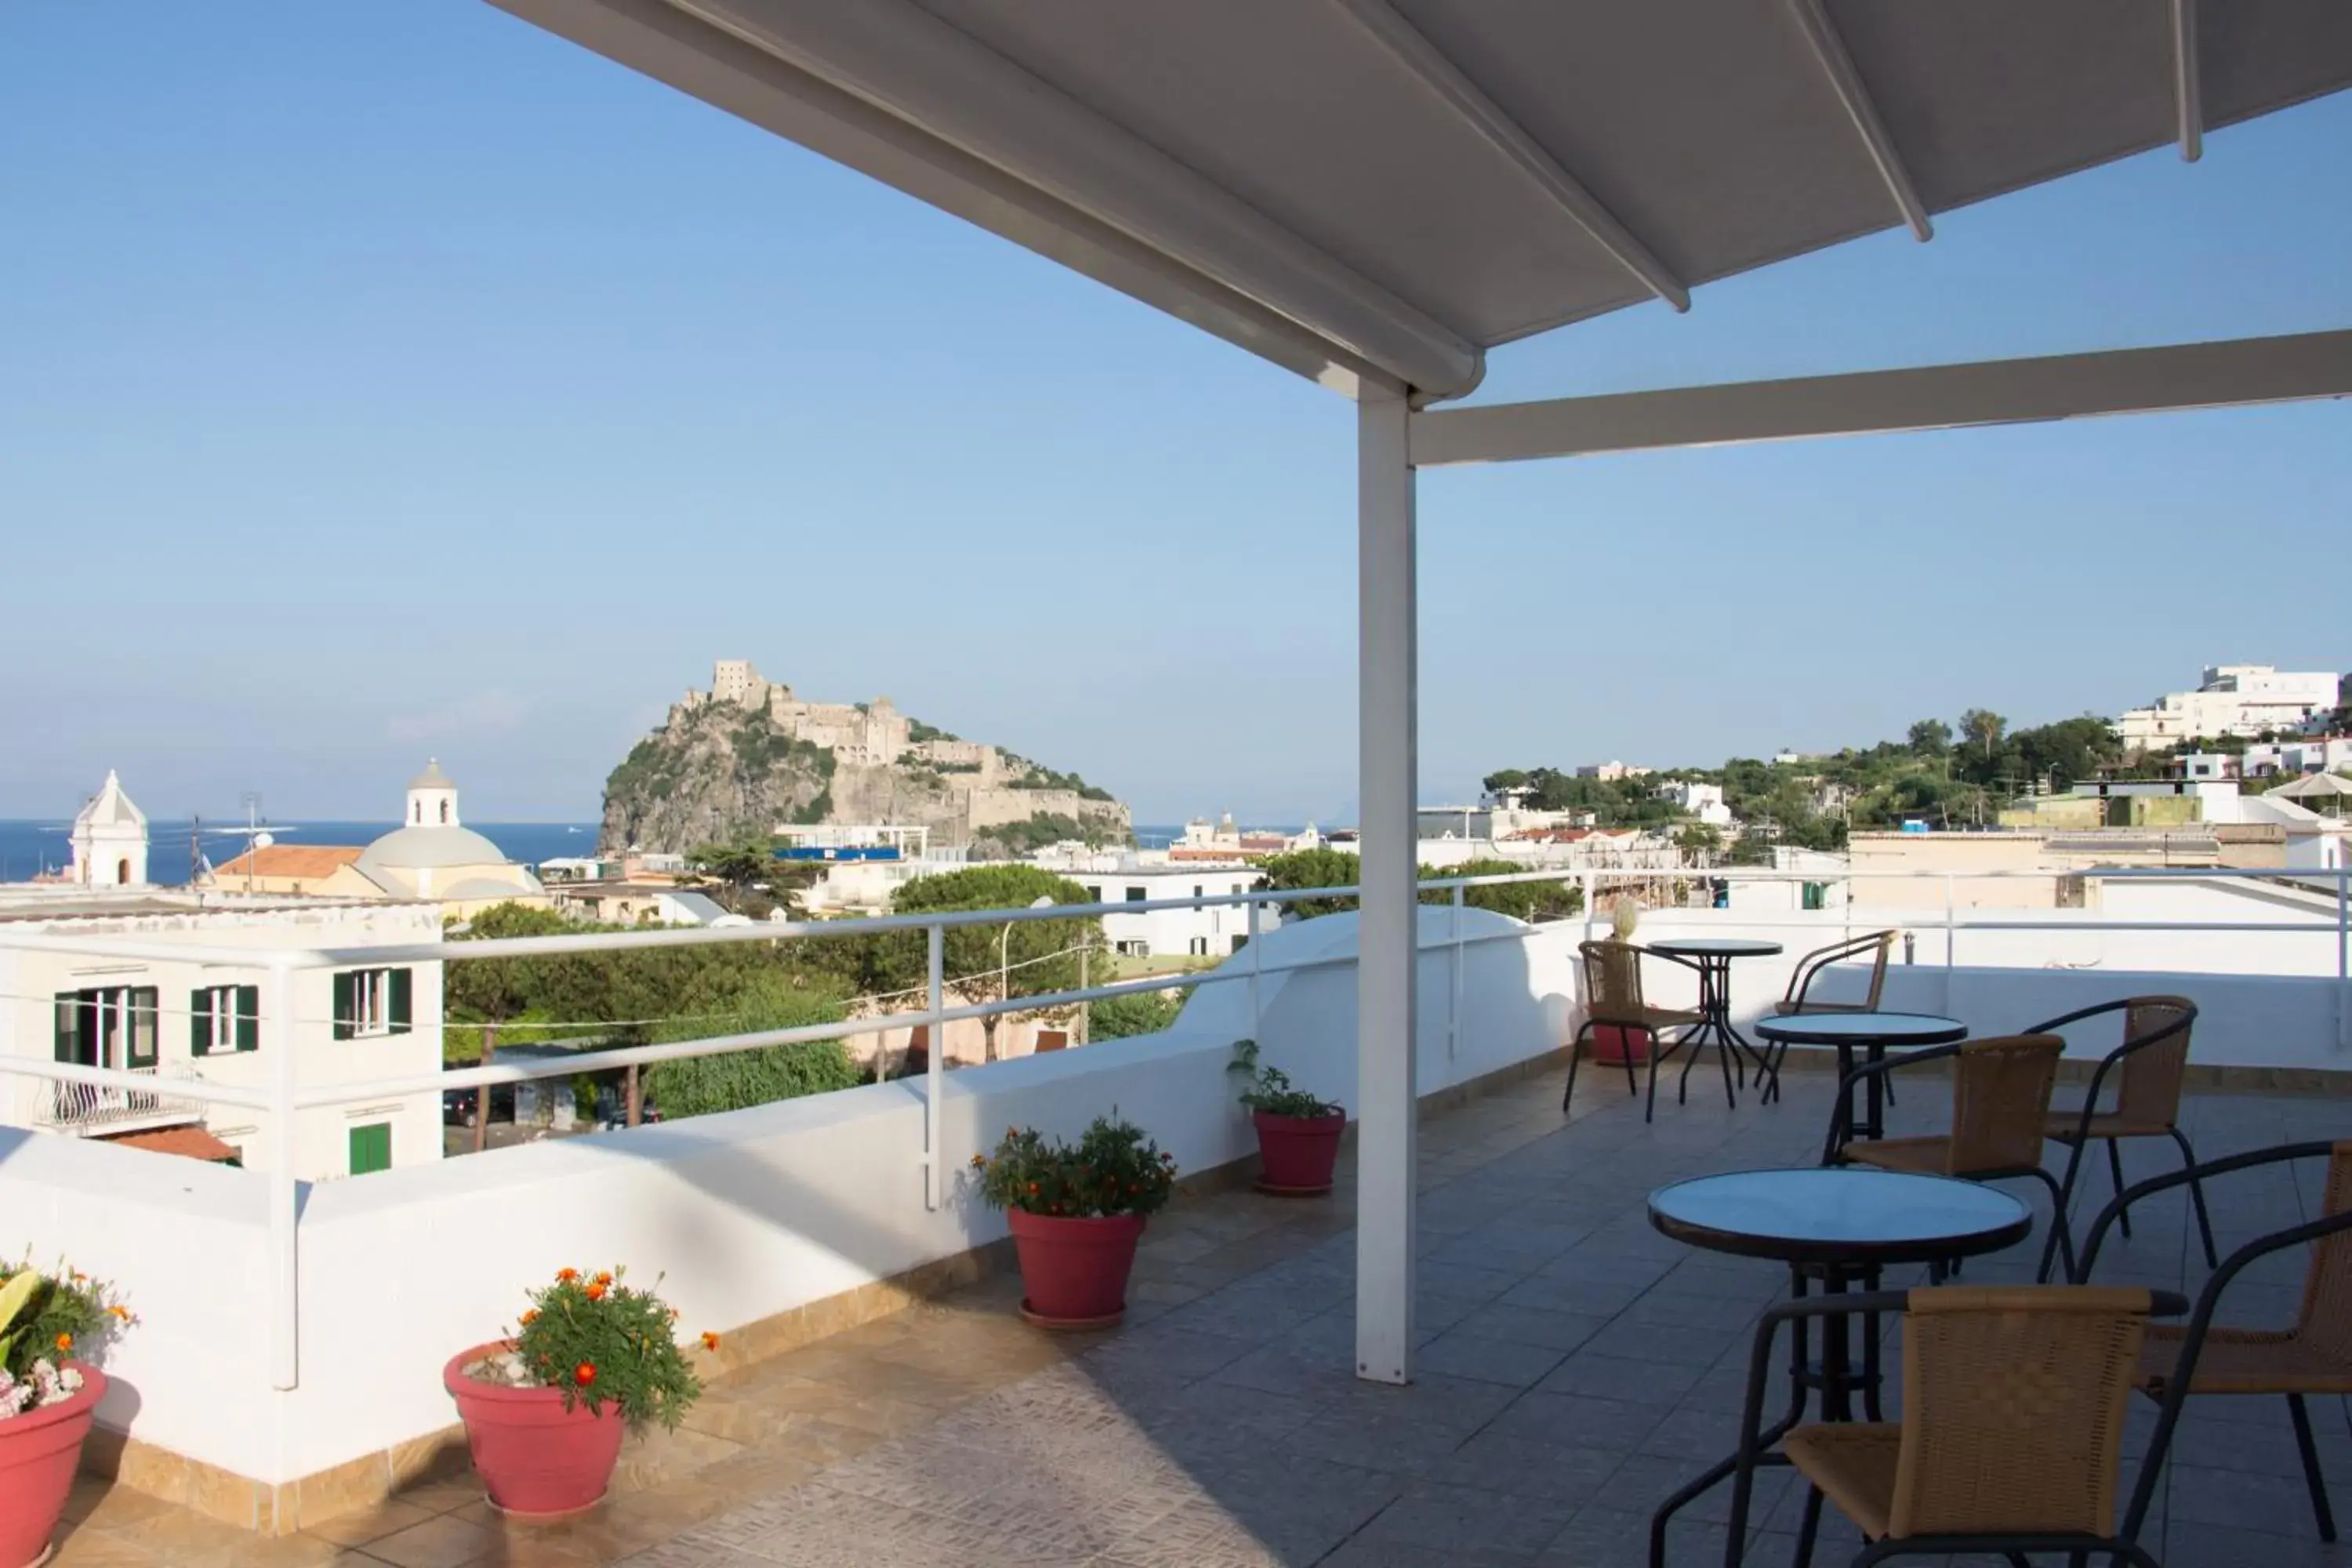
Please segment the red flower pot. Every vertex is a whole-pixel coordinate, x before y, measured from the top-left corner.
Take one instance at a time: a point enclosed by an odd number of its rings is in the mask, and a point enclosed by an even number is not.
[[[1611,1025],[1596,1025],[1593,1029],[1593,1060],[1597,1063],[1611,1066],[1624,1066],[1629,1060],[1635,1065],[1647,1063],[1653,1037],[1647,1029]]]
[[[490,1501],[504,1511],[525,1516],[561,1516],[587,1509],[604,1496],[626,1426],[617,1411],[582,1401],[567,1412],[561,1391],[552,1388],[507,1387],[467,1377],[465,1367],[511,1347],[511,1342],[493,1342],[464,1351],[446,1363],[444,1380],[466,1427],[474,1468],[484,1480]]]
[[[79,1468],[82,1444],[92,1424],[95,1407],[109,1384],[97,1369],[79,1363],[68,1363],[85,1379],[81,1391],[63,1402],[0,1419],[0,1568],[23,1568],[45,1557]]]
[[[1026,1293],[1021,1310],[1030,1321],[1051,1328],[1088,1328],[1108,1326],[1124,1315],[1126,1289],[1145,1218],[1138,1214],[1083,1218],[1042,1215],[1016,1208],[1007,1211]]]
[[[1261,1172],[1257,1184],[1260,1190],[1283,1195],[1315,1195],[1331,1191],[1339,1141],[1348,1121],[1344,1111],[1335,1108],[1328,1115],[1312,1118],[1289,1117],[1261,1110],[1252,1112],[1261,1152]]]

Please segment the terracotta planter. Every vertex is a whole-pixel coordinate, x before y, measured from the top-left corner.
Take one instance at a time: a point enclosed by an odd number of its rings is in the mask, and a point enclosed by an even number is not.
[[[1639,1065],[1648,1062],[1652,1041],[1651,1033],[1646,1029],[1611,1025],[1596,1025],[1592,1031],[1592,1059],[1599,1064],[1620,1067],[1629,1062]]]
[[[79,1466],[82,1446],[109,1381],[97,1369],[79,1363],[68,1363],[85,1379],[82,1390],[66,1401],[0,1420],[0,1568],[22,1568],[45,1559]]]
[[[507,1512],[526,1517],[564,1516],[591,1507],[604,1496],[626,1427],[618,1412],[581,1403],[567,1412],[558,1389],[505,1387],[467,1377],[464,1367],[511,1347],[511,1342],[494,1342],[466,1350],[446,1363],[443,1378],[466,1427],[474,1468],[484,1480],[490,1502]]]
[[[1117,1323],[1125,1313],[1125,1292],[1145,1218],[1138,1214],[1094,1217],[1058,1217],[1013,1209],[1007,1211],[1026,1293],[1021,1310],[1030,1321],[1050,1328],[1097,1328]]]
[[[1336,1109],[1327,1116],[1312,1118],[1287,1117],[1261,1110],[1252,1112],[1261,1152],[1261,1172],[1257,1184],[1258,1190],[1280,1195],[1318,1195],[1331,1191],[1339,1141],[1348,1121],[1344,1111]]]

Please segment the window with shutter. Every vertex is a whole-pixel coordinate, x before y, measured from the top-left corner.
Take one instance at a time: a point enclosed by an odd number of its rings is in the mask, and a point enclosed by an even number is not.
[[[357,975],[349,972],[333,974],[332,1037],[337,1040],[352,1039],[356,1032],[355,994]]]
[[[55,994],[54,1038],[55,1060],[63,1063],[78,1063],[81,1061],[80,1000],[77,993]]]
[[[192,1057],[205,1057],[212,1052],[214,1040],[214,1014],[213,1007],[215,992],[214,988],[198,988],[190,992],[190,1048]]]
[[[388,1122],[352,1125],[348,1131],[349,1174],[359,1175],[389,1169],[391,1165],[391,1128]]]
[[[407,968],[396,968],[387,972],[389,985],[388,1029],[393,1033],[407,1033],[411,1027],[413,972]]]
[[[239,1052],[252,1052],[258,1048],[258,985],[242,985],[235,987],[235,1049]]]
[[[133,1068],[154,1067],[158,1058],[158,1033],[160,1015],[158,988],[152,987],[132,987],[128,994],[129,1006],[127,1052],[128,1065]]]

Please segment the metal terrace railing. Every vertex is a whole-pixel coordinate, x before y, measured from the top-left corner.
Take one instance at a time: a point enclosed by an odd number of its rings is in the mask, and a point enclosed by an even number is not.
[[[297,1385],[295,1126],[299,1111],[383,1100],[396,1096],[505,1085],[918,1026],[938,1030],[952,1021],[1056,1009],[1136,994],[1235,984],[1245,987],[1253,1029],[1262,1019],[1266,982],[1302,972],[1353,965],[1353,952],[1267,963],[1262,942],[1246,943],[1235,963],[1046,994],[952,1005],[943,965],[946,932],[958,928],[1243,905],[1255,931],[1257,909],[1358,897],[1352,886],[1160,900],[748,926],[273,951],[97,935],[0,932],[0,950],[105,955],[118,961],[196,962],[266,971],[261,1047],[272,1065],[268,1087],[244,1087],[200,1079],[173,1080],[173,1095],[191,1103],[270,1111],[268,1170],[273,1257],[272,1377],[279,1389]],[[292,981],[299,971],[392,963],[441,963],[760,942],[850,940],[921,931],[929,945],[924,1006],[876,1017],[581,1052],[562,1057],[307,1088],[299,1081]],[[2337,1050],[2352,1049],[2352,870],[2124,869],[2079,872],[2096,880],[2250,881],[2286,886],[2334,885],[2334,918],[2253,921],[2100,920],[2090,910],[2070,920],[2042,920],[1963,908],[1954,897],[1957,881],[2051,878],[2051,872],[1787,871],[1746,868],[1578,868],[1425,879],[1419,887],[1452,910],[1442,945],[1450,962],[1445,1052],[1454,1055],[1464,1009],[1464,954],[1475,945],[1524,942],[1558,931],[1560,922],[1477,931],[1463,929],[1468,893],[1482,888],[1556,882],[1579,889],[1583,932],[1601,929],[1599,903],[1613,886],[1685,882],[1854,883],[1874,879],[1942,882],[1941,909],[1895,922],[1914,932],[1941,932],[1943,966],[1953,967],[1961,932],[2092,931],[2326,933],[2335,936]],[[151,1068],[131,1073],[21,1056],[0,1058],[0,1071],[49,1080],[58,1103],[89,1108],[75,1126],[161,1097]],[[940,1207],[950,1159],[940,1146],[943,1049],[927,1052],[923,1163],[927,1205]],[[1843,912],[1731,912],[1738,925],[1821,930],[1890,923],[1848,903]],[[1650,915],[1656,921],[1726,913],[1668,907]]]

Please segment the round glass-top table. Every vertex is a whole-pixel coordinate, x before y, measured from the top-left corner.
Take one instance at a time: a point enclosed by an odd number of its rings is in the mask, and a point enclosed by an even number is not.
[[[1937,1016],[1887,1012],[1832,1012],[1777,1016],[1759,1020],[1755,1030],[1765,1039],[1784,1048],[1790,1045],[1828,1046],[1837,1049],[1842,1094],[1845,1097],[1845,1125],[1856,1135],[1875,1139],[1884,1136],[1885,1074],[1871,1074],[1865,1085],[1866,1110],[1857,1118],[1844,1079],[1855,1070],[1855,1050],[1862,1047],[1870,1063],[1881,1062],[1888,1047],[1916,1048],[1948,1044],[1967,1038],[1969,1026],[1958,1020]]]
[[[1986,1186],[1947,1177],[1844,1167],[1734,1172],[1691,1179],[1659,1189],[1648,1199],[1649,1218],[1658,1232],[1692,1246],[1736,1256],[1780,1260],[1790,1264],[1793,1296],[1803,1298],[1814,1279],[1832,1296],[1855,1284],[1875,1289],[1882,1268],[1928,1262],[1937,1279],[1952,1260],[1998,1250],[2029,1235],[2032,1211],[2016,1197]],[[1821,1358],[1811,1358],[1808,1318],[1792,1318],[1788,1413],[1759,1438],[1766,1446],[1776,1444],[1802,1421],[1810,1394],[1818,1392],[1823,1421],[1853,1420],[1853,1394],[1860,1390],[1867,1420],[1879,1420],[1880,1323],[1876,1310],[1820,1315]],[[1669,1497],[1652,1518],[1651,1563],[1663,1563],[1667,1523],[1678,1510],[1734,1473],[1739,1461],[1736,1454],[1711,1466]],[[1853,1364],[1858,1334],[1861,1364]]]
[[[1695,1178],[1660,1189],[1649,1197],[1650,1221],[1662,1234],[1704,1249],[1801,1264],[1823,1264],[1852,1270],[1906,1263],[1936,1262],[1995,1251],[2023,1237],[2032,1228],[2032,1210],[2016,1197],[1988,1186],[1952,1178],[1846,1167],[1830,1167],[1735,1173]]]
[[[1754,1063],[1762,1098],[1771,1099],[1769,1058],[1738,1033],[1729,1019],[1728,976],[1735,959],[1777,955],[1785,951],[1780,943],[1763,940],[1731,938],[1670,938],[1643,944],[1649,952],[1682,961],[1699,971],[1701,1026],[1679,1043],[1692,1047],[1678,1080],[1678,1099],[1686,1095],[1686,1079],[1704,1046],[1712,1040],[1725,1071],[1727,1097],[1736,1105],[1732,1084],[1733,1067],[1737,1066],[1739,1085],[1745,1088],[1749,1062]]]

